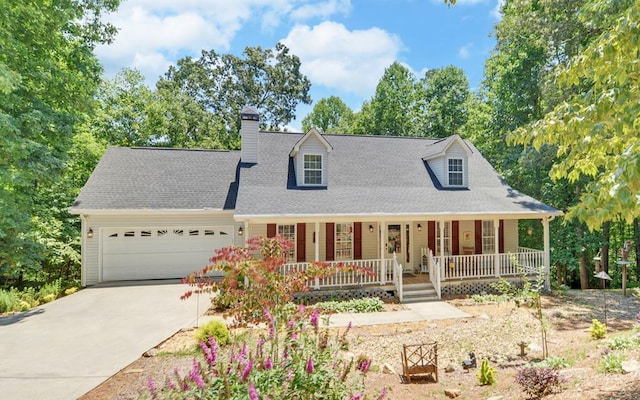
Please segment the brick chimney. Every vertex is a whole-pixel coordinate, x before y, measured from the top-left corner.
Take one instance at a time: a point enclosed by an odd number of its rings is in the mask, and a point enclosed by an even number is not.
[[[241,163],[250,163],[254,164],[258,163],[259,139],[258,140],[259,122],[259,115],[257,109],[252,106],[243,106],[241,113]]]

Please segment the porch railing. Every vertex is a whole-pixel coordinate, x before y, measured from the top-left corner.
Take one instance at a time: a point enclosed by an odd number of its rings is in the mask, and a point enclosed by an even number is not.
[[[433,251],[429,250],[427,258],[428,260],[429,278],[437,294],[438,298],[441,298],[441,269],[438,262],[436,260],[433,255]]]
[[[344,265],[356,267],[352,270],[339,272],[329,276],[321,278],[316,278],[308,284],[315,289],[337,287],[349,287],[379,285],[389,284],[395,282],[397,271],[394,264],[394,260],[390,259],[371,259],[367,260],[332,261],[328,263],[332,266]],[[289,273],[293,271],[301,271],[305,270],[309,267],[310,263],[306,262],[298,262],[296,263],[287,263],[280,268],[281,273]],[[371,273],[362,272],[362,268],[370,271]]]
[[[536,274],[544,259],[544,252],[539,250],[519,248],[520,252],[514,253],[484,254],[448,256],[444,258],[445,263],[440,269],[442,272],[442,280],[454,280],[478,278],[503,277],[518,276],[524,273],[529,274]],[[438,257],[434,257],[437,262],[442,259]]]
[[[403,300],[403,269],[402,265],[397,262],[396,254],[394,251],[392,262],[392,268],[394,272],[394,277],[393,281],[399,301],[402,302]]]

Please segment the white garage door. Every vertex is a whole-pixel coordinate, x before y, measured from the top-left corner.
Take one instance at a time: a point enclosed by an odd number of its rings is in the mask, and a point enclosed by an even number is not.
[[[104,228],[102,234],[102,281],[127,280],[160,279],[182,278],[197,270],[201,269],[208,264],[216,249],[233,244],[233,227],[172,227],[170,228]]]

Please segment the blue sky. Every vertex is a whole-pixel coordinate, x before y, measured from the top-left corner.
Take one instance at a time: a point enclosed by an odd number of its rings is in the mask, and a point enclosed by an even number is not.
[[[499,19],[499,0],[457,0],[457,4],[449,7],[441,0],[123,0],[119,11],[104,18],[118,27],[119,33],[112,45],[97,47],[96,52],[104,66],[108,78],[127,66],[142,71],[151,87],[178,58],[186,56],[198,57],[203,49],[240,55],[246,46],[273,47],[279,40],[301,59],[303,72],[312,82],[311,96],[314,101],[333,95],[340,97],[355,111],[374,94],[375,88],[385,69],[394,61],[404,64],[419,78],[429,69],[454,65],[464,70],[473,89],[478,86],[482,78],[484,63],[495,43],[492,32]],[[314,106],[300,105],[297,110],[297,119],[290,124],[291,129],[299,129],[303,118]]]

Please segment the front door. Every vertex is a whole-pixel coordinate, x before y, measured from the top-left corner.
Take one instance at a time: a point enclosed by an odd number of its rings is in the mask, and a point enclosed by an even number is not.
[[[411,256],[409,239],[410,239],[409,231],[410,227],[410,224],[389,224],[387,227],[387,237],[386,250],[387,254],[384,258],[391,258],[395,252],[398,263],[402,265],[404,271],[412,271],[412,267],[410,257]]]

